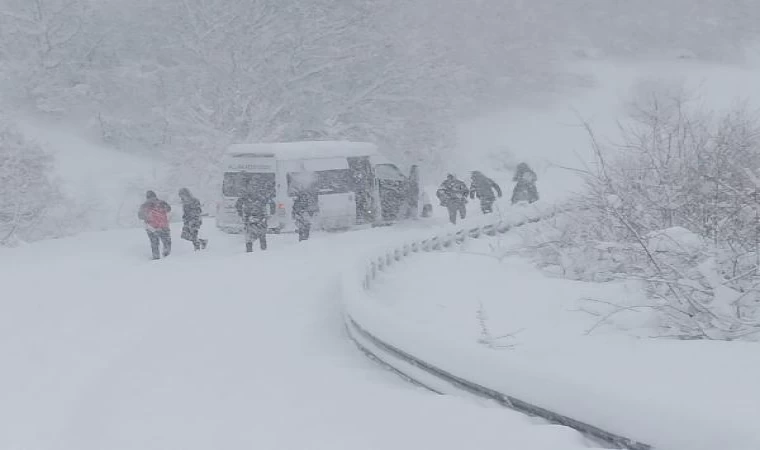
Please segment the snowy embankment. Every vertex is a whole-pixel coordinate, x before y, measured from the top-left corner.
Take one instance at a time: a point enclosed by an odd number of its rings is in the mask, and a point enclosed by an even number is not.
[[[47,120],[20,118],[17,124],[26,137],[40,146],[53,157],[55,166],[54,177],[60,182],[64,195],[74,200],[76,206],[84,210],[79,229],[94,230],[102,230],[139,225],[134,212],[143,200],[145,191],[163,186],[169,169],[165,164],[146,158],[126,153],[100,143],[95,139],[88,139],[72,131],[72,127]],[[160,192],[162,197],[173,194]]]
[[[555,91],[546,95],[536,94],[532,104],[516,104],[500,113],[488,115],[462,124],[458,130],[461,165],[469,170],[481,170],[501,183],[510,180],[514,166],[519,162],[528,162],[538,173],[538,187],[543,201],[560,202],[583,188],[583,181],[569,168],[585,169],[595,160],[585,124],[592,128],[596,138],[602,144],[620,143],[621,133],[620,126],[632,112],[632,103],[657,94],[667,97],[681,95],[704,107],[706,113],[727,110],[744,104],[751,110],[760,108],[760,57],[755,53],[743,64],[715,64],[688,59],[632,60],[598,60],[568,64],[567,70],[588,79],[588,86],[558,95]]]
[[[0,448],[50,449],[268,449],[474,449],[575,450],[586,447],[584,439],[566,428],[538,425],[525,416],[480,401],[431,395],[379,369],[357,352],[344,332],[336,273],[342,262],[372,243],[385,246],[425,230],[386,228],[334,235],[318,234],[309,242],[296,244],[294,235],[273,236],[270,252],[244,254],[240,236],[219,235],[208,222],[209,250],[195,254],[188,243],[178,239],[179,226],[174,225],[175,251],[168,259],[150,262],[147,238],[141,229],[84,234],[71,238],[42,242],[0,251],[0,361]]]
[[[751,450],[760,448],[760,433],[756,423],[760,413],[760,364],[758,344],[730,342],[676,341],[642,338],[641,330],[634,334],[600,324],[600,317],[580,311],[589,298],[604,302],[642,294],[622,284],[592,284],[547,278],[519,258],[496,259],[491,245],[503,250],[516,243],[502,238],[470,241],[461,247],[434,254],[416,254],[381,273],[372,288],[363,296],[355,288],[352,312],[361,324],[385,341],[449,373],[519,399],[658,448],[673,450]],[[633,322],[646,327],[646,319]]]

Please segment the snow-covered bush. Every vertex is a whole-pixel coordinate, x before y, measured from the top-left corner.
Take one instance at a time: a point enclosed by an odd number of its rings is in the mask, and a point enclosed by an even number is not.
[[[59,192],[51,179],[52,159],[35,143],[27,141],[22,134],[11,125],[0,118],[0,246],[11,245],[35,235],[43,227],[48,209],[60,201]]]
[[[531,241],[529,247],[544,265],[562,276],[585,280],[604,281],[620,278],[638,279],[645,283],[652,305],[647,305],[660,313],[661,324],[668,334],[685,338],[735,339],[760,335],[760,186],[754,173],[760,166],[760,122],[746,110],[738,109],[724,115],[700,113],[680,96],[664,97],[655,95],[645,104],[638,104],[634,111],[632,124],[623,128],[623,140],[619,146],[603,146],[588,128],[597,161],[584,172],[587,190],[574,201],[575,211],[559,216],[552,225],[542,224],[524,235]]]

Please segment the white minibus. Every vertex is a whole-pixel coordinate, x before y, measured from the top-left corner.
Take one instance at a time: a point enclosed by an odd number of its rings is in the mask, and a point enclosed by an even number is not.
[[[217,208],[217,227],[228,232],[241,232],[242,224],[235,208],[236,201],[246,189],[253,188],[256,193],[274,201],[275,211],[269,220],[269,232],[293,232],[295,227],[291,214],[294,196],[294,187],[306,184],[316,193],[318,205],[313,224],[314,228],[327,230],[346,229],[365,224],[375,225],[388,224],[407,218],[417,217],[423,210],[423,195],[417,167],[412,165],[409,175],[404,174],[398,167],[379,153],[377,148],[373,143],[342,141],[306,141],[282,143],[234,144],[227,149],[222,163],[223,175],[221,198]]]

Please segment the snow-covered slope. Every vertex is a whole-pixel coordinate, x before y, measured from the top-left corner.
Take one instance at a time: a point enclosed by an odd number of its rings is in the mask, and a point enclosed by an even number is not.
[[[641,291],[617,283],[599,284],[547,278],[527,262],[513,256],[499,261],[491,246],[506,250],[520,241],[485,238],[447,252],[415,255],[380,276],[368,297],[373,329],[398,347],[450,373],[517,398],[659,448],[675,450],[751,450],[760,447],[760,432],[755,423],[760,414],[760,390],[756,381],[760,376],[759,344],[743,342],[687,341],[643,338],[654,330],[647,329],[647,310],[632,308],[627,332],[610,326],[598,305],[640,295]]]
[[[539,189],[544,200],[560,201],[580,187],[580,180],[574,173],[561,167],[584,168],[584,163],[593,160],[589,136],[583,126],[583,121],[592,127],[596,136],[602,144],[619,142],[620,135],[619,122],[627,120],[629,103],[656,92],[667,96],[682,91],[690,99],[709,110],[720,110],[743,103],[753,110],[760,110],[760,62],[755,58],[743,65],[713,65],[690,60],[624,61],[603,61],[572,65],[569,69],[588,78],[592,86],[576,90],[568,95],[540,96],[540,100],[531,105],[514,105],[503,112],[482,117],[462,124],[459,130],[460,154],[463,170],[494,170],[526,161],[537,169],[539,180]]]
[[[240,237],[217,234],[209,222],[210,246],[206,252],[193,253],[189,244],[176,238],[174,255],[162,261],[148,261],[148,240],[140,229],[85,234],[72,238],[38,243],[0,253],[0,285],[4,286],[0,306],[0,448],[61,449],[284,449],[500,449],[551,450],[584,448],[583,438],[565,428],[534,424],[530,419],[495,406],[462,399],[436,396],[406,384],[389,372],[382,371],[353,348],[344,333],[336,280],[337,263],[367,245],[399,240],[405,230],[389,228],[334,235],[318,235],[311,241],[297,245],[294,236],[277,236],[266,253],[244,254]]]
[[[145,189],[156,189],[164,184],[168,168],[157,159],[152,160],[147,158],[128,154],[106,146],[86,137],[86,130],[74,128],[71,124],[54,122],[49,119],[39,119],[21,118],[16,123],[28,139],[37,143],[54,158],[55,164],[54,176],[60,182],[64,194],[70,198],[83,210],[85,215],[81,227],[86,230],[101,230],[137,225],[134,211],[144,199]],[[172,193],[165,193],[158,191],[163,196]]]

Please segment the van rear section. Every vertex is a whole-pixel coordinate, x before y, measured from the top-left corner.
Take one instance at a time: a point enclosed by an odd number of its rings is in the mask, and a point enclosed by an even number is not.
[[[221,230],[238,233],[243,227],[235,207],[237,201],[250,186],[259,195],[275,202],[276,212],[269,219],[270,232],[291,232],[296,228],[291,214],[295,198],[299,196],[311,216],[313,229],[346,229],[358,225],[383,225],[417,217],[422,203],[419,174],[415,167],[409,175],[404,174],[395,165],[378,153],[375,144],[340,141],[246,144],[233,144],[228,148],[223,161],[223,191],[217,210],[217,225]]]
[[[293,200],[298,190],[304,190],[313,193],[317,201],[313,211],[314,227],[318,229],[343,229],[353,227],[357,222],[357,209],[354,177],[347,158],[343,157],[333,158],[315,158],[280,161],[280,168],[286,177],[287,190],[285,194],[287,199],[285,211],[291,211]],[[292,224],[286,221],[286,230],[290,230]]]
[[[277,163],[274,157],[269,155],[233,154],[225,157],[222,185],[222,197],[217,209],[217,226],[221,229],[228,232],[241,232],[243,228],[242,221],[236,210],[236,202],[247,189],[253,189],[258,195],[275,201],[277,194],[276,190],[277,180]],[[277,223],[275,215],[270,222],[270,227],[277,228]]]

